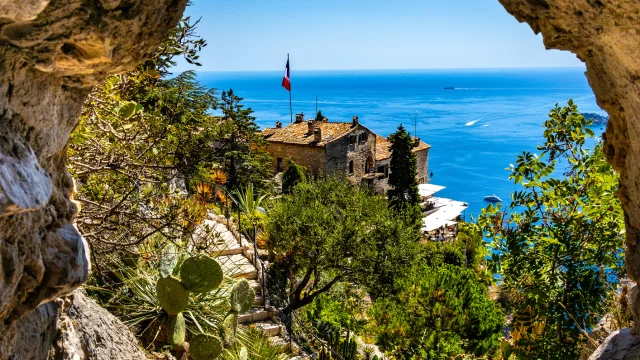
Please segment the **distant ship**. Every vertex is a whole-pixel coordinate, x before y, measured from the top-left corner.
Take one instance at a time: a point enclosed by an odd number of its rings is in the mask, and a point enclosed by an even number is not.
[[[492,202],[502,202],[502,199],[497,196],[495,194],[490,196],[485,196],[484,199],[485,201]]]
[[[449,86],[448,87],[444,87],[445,90],[455,90],[455,87]]]
[[[468,126],[466,127],[474,125],[475,123],[479,121],[480,120],[475,120],[465,123],[465,126]]]

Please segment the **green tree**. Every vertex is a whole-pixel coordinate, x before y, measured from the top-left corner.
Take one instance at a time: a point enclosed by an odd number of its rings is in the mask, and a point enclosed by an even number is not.
[[[324,118],[324,117],[320,110],[319,110],[316,115],[315,121],[322,122]]]
[[[269,235],[268,243],[278,259],[271,267],[279,268],[283,277],[290,279],[287,311],[296,309],[311,303],[318,295],[326,292],[339,282],[350,282],[372,288],[392,286],[394,279],[401,276],[416,260],[419,251],[416,231],[388,207],[385,199],[357,189],[347,182],[334,179],[328,179],[305,183],[299,183],[293,190],[292,194],[284,197],[270,210],[267,231]]]
[[[242,98],[238,96],[231,90],[222,92],[220,107],[223,114],[223,118],[220,123],[220,135],[217,139],[218,143],[215,152],[228,175],[227,186],[232,189],[245,187],[248,183],[252,183],[260,189],[265,188],[264,179],[268,179],[271,174],[271,165],[270,158],[263,148],[265,141],[258,128],[252,115],[252,108],[246,108],[241,104]]]
[[[414,142],[409,133],[407,133],[401,124],[395,133],[391,134],[389,138],[391,145],[392,159],[391,157],[390,168],[391,172],[389,176],[388,183],[390,188],[387,193],[390,203],[393,207],[403,208],[409,206],[417,206],[419,202],[418,188],[417,184],[416,175],[417,162],[416,157],[412,150],[414,146]]]
[[[306,169],[302,166],[297,164],[288,158],[285,163],[287,168],[282,177],[282,192],[285,194],[290,194],[294,186],[301,182],[306,182],[306,174],[305,176]]]
[[[376,301],[371,312],[374,322],[371,326],[377,334],[377,344],[384,350],[401,359],[449,359],[458,354],[488,355],[495,352],[500,343],[501,332],[504,320],[500,308],[488,298],[486,286],[479,282],[472,270],[451,265],[444,265],[440,267],[421,266],[412,276],[397,281],[398,292],[396,296],[381,298]]]
[[[606,301],[608,282],[623,265],[623,214],[616,194],[619,176],[604,157],[601,143],[597,142],[593,150],[585,148],[586,139],[593,136],[593,132],[587,127],[590,123],[579,113],[575,104],[570,100],[567,106],[552,109],[545,124],[544,144],[538,147],[542,152],[539,156],[525,151],[510,168],[510,178],[524,189],[512,194],[511,213],[501,206],[490,206],[483,210],[479,223],[486,231],[485,235],[492,240],[493,266],[501,276],[503,290],[511,299],[509,311],[514,314],[513,331],[515,349],[521,358],[573,358],[579,355],[580,345],[585,342],[584,331],[593,328]],[[556,168],[563,172],[563,177],[555,178]]]

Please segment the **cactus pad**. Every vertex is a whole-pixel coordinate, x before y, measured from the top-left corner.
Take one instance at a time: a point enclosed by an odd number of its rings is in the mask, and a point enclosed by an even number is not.
[[[184,285],[179,280],[172,276],[160,278],[156,284],[156,292],[160,306],[170,315],[176,315],[185,310],[188,305],[189,299],[189,294]]]
[[[180,313],[176,316],[170,316],[168,322],[168,335],[169,343],[174,350],[180,350],[184,349],[185,336],[186,330],[185,321],[182,313]]]
[[[207,293],[219,287],[223,279],[223,272],[219,263],[214,259],[205,255],[200,255],[195,257],[191,257],[184,261],[181,267],[180,273],[181,279],[187,289],[190,291],[198,293]]]
[[[239,313],[243,313],[249,310],[252,306],[254,302],[255,296],[255,291],[251,287],[249,283],[246,279],[243,279],[237,283],[232,290],[230,298],[231,309]]]
[[[211,335],[200,334],[190,341],[189,351],[191,356],[194,360],[211,360],[215,359],[222,353],[223,349],[223,345],[221,341],[216,337]]]
[[[226,316],[224,320],[222,328],[220,330],[220,334],[223,339],[225,345],[229,346],[233,344],[235,341],[237,331],[238,323],[238,313],[234,311],[230,311]]]

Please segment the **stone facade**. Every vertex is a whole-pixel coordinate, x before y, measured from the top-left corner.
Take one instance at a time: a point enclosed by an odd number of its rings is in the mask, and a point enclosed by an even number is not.
[[[290,159],[300,165],[305,166],[310,174],[344,177],[349,179],[352,183],[372,188],[377,194],[387,191],[390,159],[389,141],[360,124],[356,116],[351,123],[343,123],[323,121],[303,121],[300,113],[295,123],[283,128],[279,122],[275,128],[269,128],[262,131],[268,143],[266,150],[273,158],[273,164],[274,174],[285,170],[285,159]],[[428,179],[428,153],[429,145],[420,141],[414,151],[418,159],[417,178],[420,183],[425,183]]]

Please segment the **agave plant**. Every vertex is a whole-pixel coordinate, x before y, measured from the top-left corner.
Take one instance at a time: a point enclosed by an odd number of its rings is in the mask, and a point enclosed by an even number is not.
[[[234,191],[236,201],[238,205],[244,213],[251,217],[253,220],[259,216],[262,203],[268,198],[268,194],[265,194],[256,198],[254,190],[253,184],[249,183],[246,187],[244,191]]]

